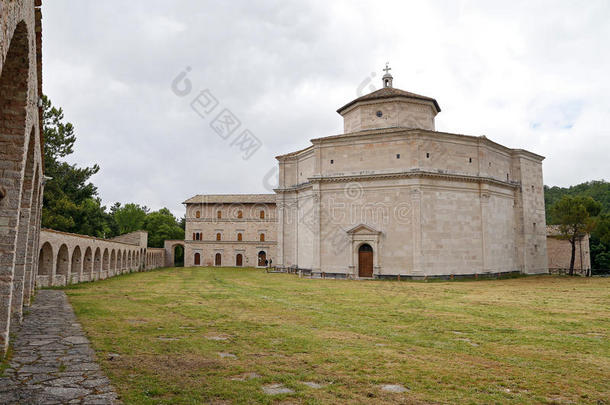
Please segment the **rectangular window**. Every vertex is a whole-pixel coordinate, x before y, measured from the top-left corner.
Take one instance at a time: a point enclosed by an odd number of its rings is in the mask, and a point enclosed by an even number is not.
[[[334,162],[334,161],[332,158],[330,161],[330,164],[333,164]]]
[[[429,158],[430,157],[430,153],[426,153],[426,158]]]
[[[400,159],[400,154],[396,154],[396,158],[399,159]]]

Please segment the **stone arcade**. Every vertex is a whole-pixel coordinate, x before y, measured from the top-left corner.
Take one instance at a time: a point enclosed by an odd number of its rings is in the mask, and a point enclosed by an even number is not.
[[[11,322],[18,323],[22,320],[22,306],[29,304],[36,272],[43,185],[41,112],[38,106],[42,92],[41,29],[40,0],[18,1],[1,0],[0,5],[0,297],[0,352],[6,351]]]
[[[146,236],[141,232],[121,236],[112,240],[101,239],[49,230],[40,231],[44,177],[42,157],[43,146],[41,101],[42,91],[42,29],[41,0],[0,0],[0,355],[7,351],[10,330],[22,322],[23,307],[29,305],[35,286],[56,285],[101,279],[129,271],[140,271],[164,266],[165,249],[146,248]]]
[[[393,78],[386,69],[382,88],[348,103],[337,111],[344,118],[344,134],[312,139],[312,145],[302,150],[279,156],[279,183],[274,204],[269,204],[269,209],[277,212],[277,230],[266,231],[277,235],[277,247],[269,252],[275,266],[349,278],[416,277],[485,274],[512,272],[531,274],[548,272],[542,168],[543,157],[524,150],[505,147],[483,136],[471,136],[435,131],[435,116],[442,110],[435,99],[393,88]],[[209,241],[208,256],[220,249],[213,236],[236,233],[234,229],[224,229],[214,220],[203,221],[196,217],[198,202],[206,200],[206,196],[196,196],[200,200],[187,199],[187,238],[187,264],[206,265],[206,261],[196,259],[194,250],[188,248],[196,245],[196,227]],[[238,205],[254,198],[247,194],[242,201],[235,195],[227,202]],[[210,204],[210,219],[218,207]],[[210,203],[215,202],[220,196],[210,196]]]

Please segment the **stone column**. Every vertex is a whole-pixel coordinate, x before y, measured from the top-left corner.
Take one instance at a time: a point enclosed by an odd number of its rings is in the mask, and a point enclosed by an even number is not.
[[[284,233],[285,205],[284,201],[285,197],[283,193],[279,193],[276,200],[277,212],[278,217],[277,220],[277,244],[277,255],[276,259],[278,263],[276,265],[279,267],[283,267],[285,262],[284,255]]]

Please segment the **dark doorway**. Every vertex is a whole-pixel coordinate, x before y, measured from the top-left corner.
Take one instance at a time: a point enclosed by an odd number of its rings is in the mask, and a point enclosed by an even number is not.
[[[260,251],[258,254],[258,265],[259,267],[263,267],[267,264],[265,264],[266,258],[266,254],[264,251]]]
[[[183,267],[184,265],[184,249],[182,245],[175,245],[173,249],[174,263],[173,262],[174,267]]]
[[[201,261],[200,253],[195,253],[194,256],[194,264],[196,265],[200,265]]]
[[[215,266],[221,266],[221,255],[220,253],[216,253],[215,258]]]
[[[371,246],[367,244],[364,244],[360,246],[358,253],[358,261],[359,277],[373,277],[373,250]]]
[[[237,267],[241,267],[243,264],[243,258],[242,254],[237,254],[236,257],[236,265]]]

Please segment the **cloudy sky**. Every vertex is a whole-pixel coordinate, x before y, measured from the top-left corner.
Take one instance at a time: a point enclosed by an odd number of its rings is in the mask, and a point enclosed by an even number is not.
[[[309,139],[342,133],[342,120],[335,110],[361,94],[380,87],[381,68],[390,61],[395,87],[436,98],[443,110],[437,117],[436,130],[487,137],[506,146],[526,149],[544,156],[544,184],[566,186],[594,179],[610,179],[610,1],[395,1],[214,1],[88,1],[56,0],[43,2],[43,53],[44,91],[77,128],[77,146],[71,160],[81,165],[99,164],[102,170],[93,179],[105,204],[135,202],[157,209],[166,206],[182,217],[184,199],[199,193],[236,193],[267,192],[276,165],[274,156],[308,146]],[[225,140],[211,126],[216,116],[227,108],[241,125]],[[247,160],[235,140],[245,129],[262,144]],[[171,85],[182,72],[186,79]],[[190,104],[197,99],[198,114]]]

